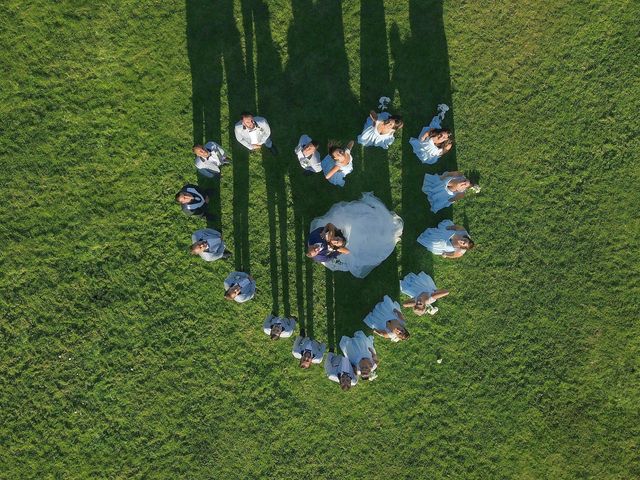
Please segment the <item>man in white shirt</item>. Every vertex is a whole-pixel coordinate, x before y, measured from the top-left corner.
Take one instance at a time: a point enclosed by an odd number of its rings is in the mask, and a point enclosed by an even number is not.
[[[270,138],[271,134],[270,126],[264,117],[254,116],[249,112],[243,112],[241,115],[241,120],[235,124],[235,135],[238,142],[251,151],[258,151],[264,145],[273,155],[277,155],[278,151]]]
[[[322,170],[320,155],[318,151],[318,142],[313,140],[308,135],[304,134],[300,138],[298,144],[294,150],[300,164],[304,170],[305,174],[308,175],[315,173],[321,172]]]
[[[273,314],[269,314],[266,318],[263,324],[263,330],[265,334],[269,335],[272,340],[277,340],[280,338],[286,338],[291,337],[296,326],[296,317],[290,317],[290,318],[274,316]]]
[[[313,339],[306,337],[304,329],[301,329],[301,335],[296,338],[292,349],[292,353],[294,357],[300,360],[299,366],[304,369],[306,369],[310,367],[312,363],[319,364],[322,362],[323,357],[326,346]]]
[[[330,380],[339,383],[342,390],[345,391],[356,385],[358,381],[358,379],[348,358],[341,355],[336,355],[331,348],[325,362],[325,372]]]

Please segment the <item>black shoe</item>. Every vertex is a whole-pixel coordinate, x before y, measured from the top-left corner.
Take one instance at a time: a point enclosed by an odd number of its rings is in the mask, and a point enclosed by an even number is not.
[[[267,147],[270,152],[275,156],[279,155],[278,154],[278,150],[276,146],[272,143],[273,144],[269,147]]]
[[[230,157],[226,157],[221,163],[221,167],[222,166],[232,165],[231,164],[232,159]]]
[[[302,337],[306,337],[306,333],[305,328],[301,328],[300,333]]]
[[[217,215],[210,213],[206,213],[205,212],[204,217],[207,221],[214,221],[217,219]]]
[[[305,170],[307,169],[303,170],[303,175],[306,176],[312,176],[315,172],[316,174],[316,172],[309,170]]]
[[[226,259],[231,257],[232,256],[232,252],[228,251],[230,250],[225,250],[222,256],[223,259]]]
[[[332,347],[327,350],[331,353],[335,353],[335,349]]]

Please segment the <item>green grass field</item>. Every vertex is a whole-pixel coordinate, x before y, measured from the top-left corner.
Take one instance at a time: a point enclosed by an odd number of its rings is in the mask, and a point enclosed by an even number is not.
[[[150,478],[277,479],[640,479],[639,181],[640,141],[640,3],[633,0],[522,0],[518,1],[334,0],[86,1],[5,0],[0,7],[0,157],[2,189],[0,208],[0,479]],[[407,315],[411,339],[398,345],[378,339],[379,379],[343,393],[318,367],[302,372],[290,352],[292,341],[270,342],[260,329],[267,312],[296,315],[315,337],[335,347],[341,336],[365,327],[361,320],[386,293],[399,299],[399,277],[423,270],[451,292],[435,317]],[[362,191],[372,191],[405,220],[404,235],[394,254],[362,281],[344,273],[333,274],[304,258],[304,240],[310,221],[338,201],[358,199]],[[291,151],[303,131],[322,141],[354,139],[381,94],[393,97],[392,110],[404,114],[406,125],[389,151],[355,149],[355,170],[342,190],[320,177],[304,177]],[[189,255],[190,234],[205,222],[182,215],[172,196],[184,183],[197,181],[190,147],[214,139],[230,151],[234,165],[224,172],[212,206],[234,258],[209,264]],[[420,189],[424,173],[456,168],[479,177],[483,192],[433,216]],[[420,165],[407,144],[443,101],[452,106],[445,124],[455,130],[456,149],[432,167]],[[415,241],[420,232],[447,217],[468,227],[479,247],[455,262],[435,258]],[[281,155],[248,155],[233,139],[232,125],[246,108],[268,117]],[[244,305],[223,301],[222,280],[231,269],[248,269],[258,282],[257,298]]]

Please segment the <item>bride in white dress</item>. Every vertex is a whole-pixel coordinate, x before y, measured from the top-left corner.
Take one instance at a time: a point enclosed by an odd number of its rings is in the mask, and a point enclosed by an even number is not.
[[[403,122],[400,116],[395,115],[391,115],[387,112],[378,113],[371,111],[365,122],[362,133],[357,138],[358,142],[365,147],[371,146],[376,147],[380,147],[384,149],[388,149],[395,139],[394,134],[403,126]]]
[[[422,190],[427,196],[431,206],[431,210],[435,213],[444,208],[448,207],[456,201],[464,198],[465,192],[469,189],[475,192],[479,192],[479,187],[475,185],[462,174],[462,172],[455,171],[453,172],[445,172],[440,175],[425,174]]]
[[[444,117],[449,108],[446,104],[439,104],[438,109],[439,113],[432,119],[429,125],[424,127],[417,138],[411,137],[409,141],[413,148],[414,152],[420,161],[425,164],[433,164],[437,162],[440,157],[450,151],[453,145],[453,140],[451,133],[448,129],[443,129],[441,124]]]
[[[393,251],[402,234],[403,228],[403,220],[393,212],[390,212],[382,202],[370,192],[363,193],[361,200],[349,202],[341,202],[334,205],[324,216],[314,219],[311,224],[311,232],[330,223],[342,231],[350,254],[337,257],[321,263],[331,270],[336,271],[348,271],[358,278],[364,278],[377,266],[385,260]]]

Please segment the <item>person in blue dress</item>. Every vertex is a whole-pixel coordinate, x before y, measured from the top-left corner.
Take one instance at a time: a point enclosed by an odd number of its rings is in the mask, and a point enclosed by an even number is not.
[[[427,195],[433,213],[435,213],[444,208],[448,207],[465,196],[467,189],[477,193],[481,188],[468,179],[460,171],[445,172],[441,175],[425,174],[422,191]]]
[[[439,299],[448,295],[450,291],[437,288],[432,278],[424,272],[417,273],[419,274],[411,273],[407,274],[400,282],[400,286],[401,292],[407,295],[411,298],[403,303],[403,307],[412,308],[415,314],[421,316],[427,313],[434,315],[439,310],[433,304]]]
[[[346,240],[343,233],[331,223],[327,223],[324,227],[319,227],[311,232],[307,244],[307,256],[316,262],[323,263],[335,258],[342,254],[350,254],[349,249],[346,248]]]
[[[401,117],[397,115],[391,115],[387,112],[378,113],[371,111],[364,124],[362,133],[357,138],[358,142],[365,147],[371,146],[386,149],[395,141],[395,133],[404,125]]]
[[[345,148],[333,143],[329,144],[329,151],[327,156],[321,162],[322,169],[325,174],[325,178],[331,183],[344,188],[345,182],[345,177],[353,171],[353,158],[351,154],[351,151],[354,145],[354,141],[350,141]]]

